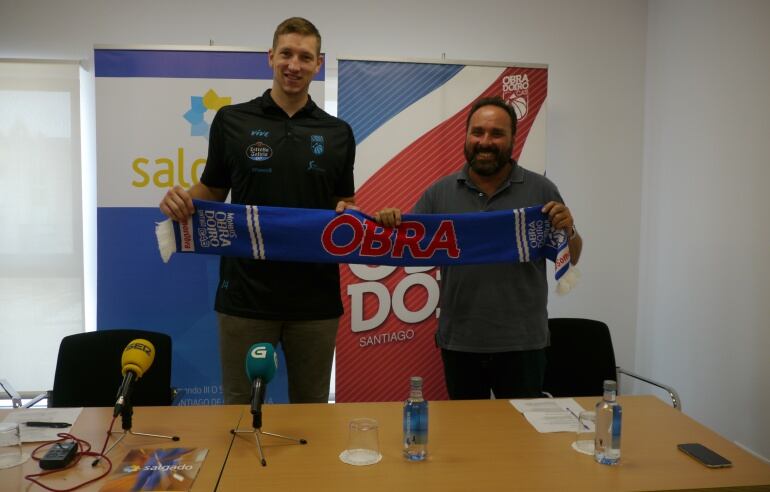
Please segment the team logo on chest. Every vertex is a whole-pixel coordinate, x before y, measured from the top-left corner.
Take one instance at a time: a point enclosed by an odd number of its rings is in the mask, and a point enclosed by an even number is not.
[[[324,153],[324,139],[322,135],[311,135],[311,148],[314,155],[319,156]]]
[[[246,151],[246,155],[250,160],[255,161],[263,161],[267,160],[271,158],[273,154],[272,148],[263,142],[259,141],[254,143],[247,147]]]

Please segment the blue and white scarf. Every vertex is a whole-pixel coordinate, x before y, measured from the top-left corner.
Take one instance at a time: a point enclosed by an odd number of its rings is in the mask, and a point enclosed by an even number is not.
[[[547,214],[541,213],[542,205],[506,211],[456,214],[404,214],[400,226],[393,228],[382,227],[365,214],[352,210],[339,214],[332,210],[241,205],[193,200],[196,211],[185,224],[167,220],[156,225],[156,233],[162,258],[166,263],[174,252],[208,254],[265,260],[407,266],[434,266],[510,262],[526,262],[545,258],[554,262],[558,293],[567,293],[577,278],[571,266],[566,230],[552,230]]]

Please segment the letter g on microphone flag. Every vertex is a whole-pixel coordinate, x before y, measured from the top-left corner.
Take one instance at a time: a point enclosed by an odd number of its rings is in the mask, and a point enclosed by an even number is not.
[[[270,382],[274,377],[278,364],[277,355],[272,344],[268,343],[258,343],[252,345],[247,352],[245,362],[245,369],[247,377],[250,381],[258,377],[262,378],[265,383]]]
[[[408,266],[433,266],[532,261],[545,258],[554,262],[559,292],[570,290],[571,279],[566,275],[570,268],[567,234],[564,230],[553,230],[547,215],[541,212],[542,205],[507,211],[457,214],[405,214],[398,228],[383,228],[365,214],[349,210],[342,214],[329,210],[240,205],[194,200],[196,211],[185,224],[167,220],[156,225],[156,234],[162,258],[166,263],[174,252],[243,257],[261,260]]]

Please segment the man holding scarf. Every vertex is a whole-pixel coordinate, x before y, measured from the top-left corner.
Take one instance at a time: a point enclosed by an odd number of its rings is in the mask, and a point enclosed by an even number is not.
[[[349,124],[327,114],[313,102],[308,93],[311,82],[322,66],[321,37],[315,26],[305,19],[296,17],[285,20],[277,27],[268,56],[273,72],[273,88],[252,101],[225,107],[219,110],[211,126],[208,159],[199,183],[186,190],[178,186],[170,190],[160,204],[160,210],[174,221],[185,222],[194,212],[192,198],[223,202],[230,193],[234,204],[344,210],[354,204],[353,165],[356,145]],[[289,398],[292,403],[327,402],[331,370],[339,317],[342,312],[338,264],[261,261],[242,258],[222,257],[215,306],[218,316],[224,399],[226,404],[249,403],[251,386],[244,373],[244,358],[249,347],[257,342],[281,343],[286,359],[289,384]]]
[[[436,341],[441,350],[447,388],[451,399],[488,399],[492,392],[496,398],[540,397],[545,367],[545,348],[549,342],[547,303],[548,295],[545,259],[532,262],[450,266],[441,267],[440,315]],[[474,103],[468,115],[465,148],[466,164],[461,171],[441,179],[427,189],[411,211],[418,214],[459,213],[509,210],[541,204],[554,229],[568,230],[571,262],[576,265],[581,253],[582,241],[574,226],[574,220],[555,185],[545,177],[522,168],[511,157],[517,122],[513,109],[500,98],[483,98]],[[382,226],[398,226],[401,221],[401,210],[387,207],[374,215]]]

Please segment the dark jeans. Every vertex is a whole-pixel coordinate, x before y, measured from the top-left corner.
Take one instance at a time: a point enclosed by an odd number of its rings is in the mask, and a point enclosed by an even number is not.
[[[445,378],[450,399],[456,400],[473,399],[490,399],[490,391],[499,399],[541,397],[546,360],[544,349],[493,353],[482,353],[460,352],[441,349]]]
[[[291,403],[328,403],[331,370],[338,326],[338,318],[326,320],[292,321],[259,320],[234,316],[218,313],[220,350],[224,403],[229,404],[249,404],[252,385],[245,373],[244,359],[249,348],[254,343],[267,342],[272,344],[277,348],[279,341],[283,348],[287,367],[289,399]]]

